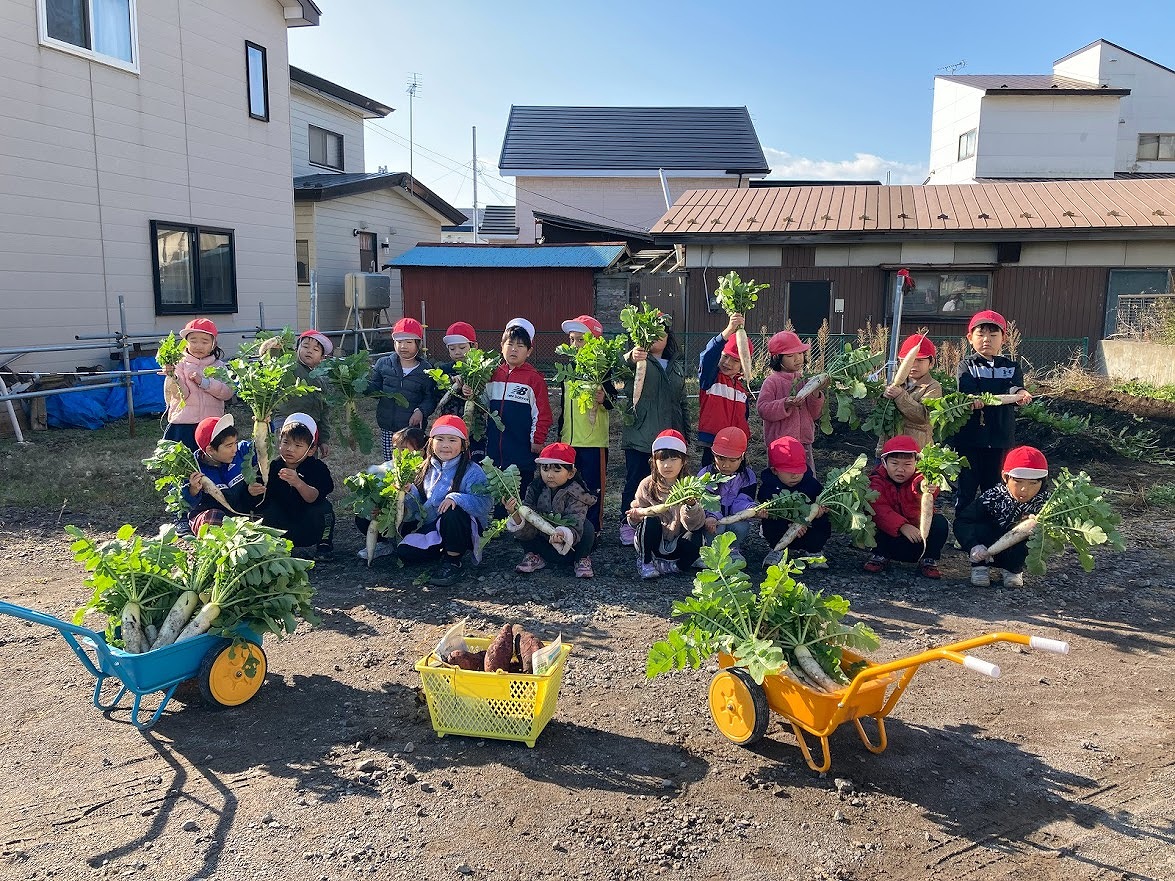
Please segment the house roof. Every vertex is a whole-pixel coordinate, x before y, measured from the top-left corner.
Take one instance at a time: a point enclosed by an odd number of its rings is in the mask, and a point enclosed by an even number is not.
[[[767,174],[770,170],[746,107],[612,107],[512,106],[503,141],[499,167],[503,173],[516,174],[528,171],[648,171],[665,170],[722,172],[729,174]]]
[[[1093,41],[1085,46],[1070,53],[1054,62],[1054,64],[1059,64],[1069,59],[1086,51],[1099,43],[1112,47],[1170,73],[1175,74],[1175,70],[1172,69],[1112,42],[1104,39],[1099,39]]]
[[[607,269],[618,261],[627,251],[623,244],[602,244],[563,246],[559,245],[518,245],[428,244],[422,243],[392,260],[388,265],[395,268],[414,267],[529,269],[534,268],[570,268]]]
[[[1002,94],[1011,95],[1057,94],[1078,95],[1106,95],[1123,96],[1131,94],[1129,89],[1113,88],[1098,83],[1050,74],[1038,75],[941,75],[936,78],[983,90],[986,95]]]
[[[1175,234],[1175,179],[1157,180],[1075,180],[1035,183],[1002,182],[998,183],[919,186],[834,186],[763,189],[692,190],[685,193],[651,230],[659,243],[722,238],[745,241],[747,237],[785,239],[833,234],[836,238],[865,233],[918,233],[920,237],[938,235],[1014,233],[1019,238],[1032,231],[1080,230],[1108,232],[1130,229],[1163,229]]]
[[[975,183],[1027,183],[1050,182],[1073,180],[1075,178],[1041,177],[1021,177],[1009,178],[981,177],[973,179]],[[1170,172],[1115,172],[1113,176],[1114,180],[1156,180],[1175,179],[1175,171]]]
[[[367,119],[384,118],[395,110],[375,100],[292,65],[289,68],[291,81],[310,89],[321,93],[330,98],[348,105],[360,111]]]
[[[421,201],[438,214],[454,223],[466,220],[464,213],[450,205],[425,186],[406,173],[347,173],[343,174],[317,174],[295,177],[293,183],[295,202],[311,202],[326,201],[347,196],[386,189],[401,189],[411,197]]]
[[[487,206],[477,208],[479,234],[496,237],[516,237],[519,231],[516,220],[516,205]],[[472,232],[473,228],[472,219],[473,209],[460,209],[465,216],[463,223],[441,227],[444,232]]]
[[[535,210],[533,213],[534,219],[543,225],[544,239],[548,236],[552,228],[564,231],[584,233],[592,239],[615,241],[624,240],[632,250],[637,246],[651,246],[654,240],[649,233],[625,228],[613,225],[606,225],[579,218],[574,218]]]
[[[321,9],[311,0],[283,0],[282,4],[287,28],[293,27],[318,26],[321,15]]]

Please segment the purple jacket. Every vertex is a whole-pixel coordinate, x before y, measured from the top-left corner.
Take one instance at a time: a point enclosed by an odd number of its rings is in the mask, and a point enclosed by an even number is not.
[[[707,511],[705,516],[717,519],[743,511],[754,506],[757,489],[757,479],[752,470],[744,464],[743,468],[729,479],[718,485],[718,495],[720,499],[720,511]],[[716,472],[711,465],[699,470],[699,477]]]

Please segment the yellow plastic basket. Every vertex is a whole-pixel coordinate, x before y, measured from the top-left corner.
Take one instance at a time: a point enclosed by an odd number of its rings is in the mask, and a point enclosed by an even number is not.
[[[432,652],[416,663],[415,669],[420,673],[434,730],[439,737],[451,734],[526,742],[527,747],[533,747],[537,738],[554,714],[566,660],[573,646],[564,643],[554,666],[549,672],[541,676],[500,672],[492,673],[465,670],[443,665]],[[478,637],[465,637],[470,651],[484,650],[492,640]]]

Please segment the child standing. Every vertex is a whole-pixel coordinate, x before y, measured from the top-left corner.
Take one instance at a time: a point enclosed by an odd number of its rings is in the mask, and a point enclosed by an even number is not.
[[[436,405],[436,385],[426,371],[432,367],[420,354],[424,330],[416,319],[402,318],[393,325],[392,338],[396,352],[382,357],[377,361],[368,385],[367,394],[402,395],[408,403],[401,406],[394,397],[381,397],[377,403],[376,417],[381,433],[384,460],[391,458],[394,432],[406,427],[422,427]]]
[[[651,474],[652,445],[657,434],[664,429],[677,431],[688,443],[690,416],[685,391],[686,369],[678,355],[678,346],[672,331],[666,327],[664,334],[647,349],[635,347],[625,355],[625,361],[634,368],[643,361],[647,364],[641,396],[633,409],[631,422],[625,421],[621,439],[625,457],[625,482],[621,497],[620,543],[631,547],[635,537],[635,529],[626,518],[640,483]],[[625,380],[624,393],[630,402],[633,398],[634,376]]]
[[[801,493],[812,503],[824,488],[811,470],[808,463],[809,452],[798,439],[788,436],[774,439],[768,447],[768,468],[762,472],[758,501],[767,501],[785,490]],[[789,553],[804,561],[809,568],[827,568],[827,563],[811,561],[821,556],[832,531],[831,521],[823,511],[810,525],[803,527],[787,549]],[[784,552],[773,549],[792,525],[790,521],[778,519],[763,519],[761,533],[771,548],[763,560],[764,568],[779,564]]]
[[[727,326],[707,344],[699,357],[699,417],[697,439],[702,449],[700,464],[703,468],[713,462],[712,444],[715,436],[721,429],[730,426],[738,428],[749,438],[749,396],[743,381],[743,375],[748,365],[741,365],[735,334],[743,325],[743,316],[737,313],[730,316]]]
[[[480,560],[479,538],[489,519],[493,503],[486,489],[484,472],[470,457],[468,430],[463,420],[455,416],[443,416],[436,419],[430,431],[425,461],[415,484],[415,491],[409,498],[414,509],[411,518],[400,528],[404,536],[396,550],[404,563],[415,564],[437,561],[428,582],[436,586],[451,586],[466,576],[462,560],[465,552],[472,551],[476,560]]]
[[[333,343],[326,335],[312,329],[300,334],[297,339],[296,356],[294,372],[298,379],[318,389],[296,398],[288,399],[275,410],[272,428],[274,434],[278,434],[286,417],[295,411],[305,413],[315,420],[319,430],[318,457],[325,459],[329,453],[329,408],[324,392],[324,381],[311,378],[311,372],[321,364],[324,359],[333,353]]]
[[[610,422],[609,412],[614,406],[614,387],[610,379],[606,379],[595,399],[594,424],[588,413],[582,413],[571,399],[568,382],[564,382],[562,390],[562,403],[556,429],[560,441],[574,448],[576,471],[588,492],[596,497],[587,514],[597,540],[602,530],[602,503],[605,491]],[[562,322],[562,330],[568,334],[570,345],[577,349],[583,346],[586,336],[603,337],[603,328],[599,321],[588,314]]]
[[[883,392],[884,397],[891,399],[902,416],[903,432],[916,440],[921,448],[933,443],[933,436],[929,421],[929,411],[922,401],[928,398],[942,398],[942,385],[929,373],[937,348],[925,335],[915,334],[903,341],[898,352],[899,359],[903,359],[917,347],[918,353],[905,383],[901,386],[887,386]],[[875,453],[880,455],[881,448],[888,438],[879,438]]]
[[[590,556],[596,535],[588,514],[596,499],[579,478],[576,466],[576,451],[566,443],[553,443],[545,447],[537,458],[541,480],[532,482],[523,500],[526,506],[542,515],[555,515],[567,522],[557,527],[555,533],[548,538],[521,518],[512,499],[505,504],[509,515],[506,526],[527,552],[515,571],[529,573],[541,570],[551,563],[571,561],[576,578],[594,578]]]
[[[472,347],[476,347],[476,336],[474,328],[466,322],[456,322],[448,327],[443,342],[447,348],[448,360],[437,363],[437,368],[451,379],[455,377],[455,364],[466,356]],[[444,415],[463,416],[465,400],[460,388],[455,388],[443,408],[438,409],[434,414],[438,416]]]
[[[188,486],[183,491],[183,496],[189,505],[188,520],[192,534],[198,534],[200,527],[206,524],[219,525],[225,516],[248,515],[256,505],[256,501],[249,491],[249,486],[244,476],[244,466],[253,459],[252,442],[240,440],[231,413],[218,417],[205,417],[196,428],[195,437],[198,448],[196,459],[200,470],[191,474]],[[202,476],[207,476],[222,494],[233,511],[228,511],[209,493],[202,491]]]
[[[164,439],[181,442],[194,452],[199,451],[195,439],[195,430],[200,421],[210,416],[224,416],[226,402],[232,398],[234,391],[230,385],[204,375],[205,368],[223,366],[223,354],[217,344],[217,328],[213,321],[205,318],[197,318],[188,322],[179,334],[187,343],[185,352],[177,364],[163,368],[163,372],[174,379],[179,389],[179,397],[169,405],[167,416],[168,425],[164,433]]]
[[[499,416],[504,427],[500,430],[490,418],[486,432],[486,453],[500,469],[516,464],[521,474],[520,491],[525,495],[534,476],[535,454],[542,450],[553,422],[546,383],[541,373],[526,361],[533,351],[534,325],[526,319],[516,318],[508,322],[501,339],[502,363],[495,371],[485,390],[484,398],[488,412]]]
[[[631,507],[627,513],[628,522],[636,531],[634,543],[638,551],[638,573],[642,579],[653,579],[666,574],[675,574],[692,565],[699,555],[705,512],[700,503],[675,505],[659,515],[645,516],[641,509],[664,503],[677,480],[686,472],[687,446],[684,436],[676,430],[665,430],[653,440],[649,475],[640,482]]]
[[[321,558],[328,557],[333,550],[334,512],[328,497],[335,486],[328,466],[314,455],[318,440],[318,427],[313,418],[303,413],[293,413],[283,422],[278,447],[278,458],[270,462],[267,484],[253,483],[247,489],[252,496],[264,496],[257,510],[263,525],[282,530],[295,547],[295,555]]]
[[[975,409],[967,423],[952,440],[952,445],[959,454],[967,458],[969,467],[963,469],[959,476],[956,509],[961,509],[971,503],[977,492],[992,488],[1000,482],[1000,468],[1006,453],[1015,444],[1015,409],[1009,406],[985,408],[976,400]],[[1016,405],[1023,406],[1032,400],[1031,394],[1023,388],[1023,374],[1019,362],[999,355],[1004,343],[1007,327],[1006,319],[997,312],[986,310],[975,313],[968,325],[968,340],[975,352],[960,363],[958,375],[959,392],[974,395],[984,393],[1017,395]]]
[[[989,564],[993,564],[1004,570],[1003,585],[1009,588],[1023,587],[1023,572],[1028,552],[1028,542],[1021,542],[992,557],[986,548],[1029,515],[1038,514],[1048,498],[1043,484],[1048,475],[1048,464],[1043,452],[1031,446],[1020,446],[1009,451],[1002,464],[1002,484],[985,491],[968,506],[958,511],[955,523],[955,533],[962,547],[970,550],[971,570],[971,585],[987,588],[993,579]]]
[[[936,563],[949,534],[949,524],[941,513],[934,513],[928,537],[924,543],[919,529],[923,477],[914,468],[922,447],[909,435],[899,435],[886,442],[881,452],[881,461],[870,477],[870,488],[878,493],[878,498],[872,503],[877,531],[875,552],[864,565],[865,572],[876,573],[884,570],[889,560],[918,563],[920,575],[932,579],[942,578]]]
[[[741,549],[749,534],[751,521],[745,520],[729,525],[720,525],[718,520],[746,510],[754,506],[758,483],[754,473],[746,463],[745,455],[748,447],[748,437],[742,429],[731,426],[722,429],[715,434],[712,445],[713,463],[699,469],[699,476],[716,473],[728,478],[717,486],[720,503],[717,510],[706,511],[704,525],[704,543],[709,546],[715,537],[729,531],[734,533],[736,538],[730,549],[731,558],[745,559]],[[694,565],[698,567],[700,561],[695,561]]]
[[[808,468],[815,472],[812,449],[815,436],[816,425],[824,406],[824,393],[818,390],[800,402],[795,402],[795,395],[804,383],[802,372],[810,345],[802,342],[797,334],[791,331],[779,331],[768,340],[771,373],[764,382],[758,397],[756,408],[764,424],[764,440],[769,449],[773,441],[784,436],[796,439],[804,446]]]

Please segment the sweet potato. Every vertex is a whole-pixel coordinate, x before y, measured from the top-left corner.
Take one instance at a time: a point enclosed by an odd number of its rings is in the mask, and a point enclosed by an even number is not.
[[[480,671],[484,670],[484,666],[486,651],[472,652],[459,650],[452,653],[449,657],[447,662],[462,669]]]
[[[521,662],[523,672],[529,674],[533,672],[532,665],[532,657],[534,652],[540,650],[543,646],[543,642],[532,634],[523,630],[519,636],[518,655]]]
[[[514,651],[514,640],[513,625],[507,623],[486,649],[484,667],[484,672],[494,672],[498,670],[508,670]]]

